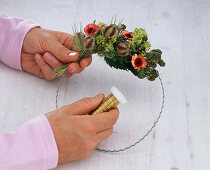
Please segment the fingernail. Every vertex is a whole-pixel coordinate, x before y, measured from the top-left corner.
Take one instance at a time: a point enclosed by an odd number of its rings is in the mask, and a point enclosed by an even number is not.
[[[70,72],[73,73],[75,72],[75,68],[73,67],[74,68],[70,68]]]
[[[77,54],[76,52],[73,52],[69,54],[69,56],[73,56]]]
[[[88,62],[84,62],[84,67],[87,67],[88,66]]]
[[[41,59],[41,55],[37,54],[36,57],[39,61]]]
[[[52,58],[53,57],[49,54],[46,54],[45,56],[46,60],[50,61]]]

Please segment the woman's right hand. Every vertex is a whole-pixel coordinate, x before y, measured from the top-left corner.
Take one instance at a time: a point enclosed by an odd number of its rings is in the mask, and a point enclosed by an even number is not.
[[[54,111],[49,113],[46,115],[51,126],[54,134],[58,149],[59,154],[59,158],[58,163],[63,163],[71,161],[80,160],[89,156],[101,142],[111,135],[113,131],[113,127],[117,120],[119,115],[119,112],[117,108],[112,110],[108,112],[101,113],[97,115],[88,115],[88,113],[95,109],[102,101],[104,97],[103,93],[96,96],[89,98],[85,98],[74,103],[69,105],[64,106]]]
[[[68,70],[68,77],[76,73],[80,73],[82,71],[88,66],[92,63],[92,57],[83,58],[79,63],[75,63],[79,56],[79,53],[74,51],[75,49],[73,45],[73,35],[62,32],[48,30],[40,28],[34,28],[29,31],[26,35],[24,39],[22,48],[21,53],[21,63],[22,69],[41,78],[44,78],[48,80],[54,80],[57,76],[53,69],[61,67],[69,63]]]

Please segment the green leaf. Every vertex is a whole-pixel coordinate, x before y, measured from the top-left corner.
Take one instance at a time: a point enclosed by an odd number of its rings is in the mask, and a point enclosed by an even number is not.
[[[138,77],[141,79],[145,78],[146,76],[145,72],[142,70],[141,69],[138,73]]]
[[[161,60],[157,63],[162,67],[166,66],[165,65],[165,62],[162,60]]]

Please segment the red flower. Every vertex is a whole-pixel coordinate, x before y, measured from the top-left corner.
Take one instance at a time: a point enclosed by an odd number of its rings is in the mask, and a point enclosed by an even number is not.
[[[92,35],[96,34],[99,29],[101,29],[101,27],[95,24],[90,24],[86,25],[86,27],[84,29],[84,33],[85,31],[86,35]]]
[[[125,38],[133,40],[134,36],[134,35],[126,30],[124,31],[122,31],[122,33],[125,37]]]
[[[134,69],[145,68],[147,64],[147,63],[144,57],[140,55],[135,54],[132,58],[132,61],[131,62],[134,68]]]

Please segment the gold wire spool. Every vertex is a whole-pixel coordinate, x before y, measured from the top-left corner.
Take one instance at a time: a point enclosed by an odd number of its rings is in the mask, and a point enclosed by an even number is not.
[[[161,78],[159,75],[159,79],[162,91],[162,103],[160,111],[158,114],[158,116],[152,125],[153,126],[149,129],[148,130],[143,137],[140,138],[135,142],[134,143],[127,146],[123,148],[119,149],[109,150],[111,149],[105,149],[95,148],[99,151],[111,153],[116,153],[121,152],[126,150],[130,150],[128,149],[132,148],[141,142],[147,137],[149,136],[156,126],[160,120],[161,116],[162,116],[165,100],[165,92],[163,83]],[[56,109],[58,109],[58,97],[60,88],[65,76],[62,76],[62,78],[60,79],[56,93]],[[124,103],[124,104],[128,101],[125,98],[124,99],[120,101],[120,103]],[[107,100],[108,97],[107,95],[107,98],[103,99],[106,100]],[[65,75],[67,73],[63,74]]]
[[[91,115],[95,115],[103,112],[107,112],[111,110],[112,109],[113,109],[119,104],[120,104],[119,98],[122,102],[122,103],[126,103],[127,102],[125,98],[121,93],[116,87],[112,87],[112,90],[111,88],[112,93],[111,93],[106,97],[104,98],[103,102],[99,105],[97,109],[91,113]],[[115,95],[113,94],[114,92],[115,94]],[[118,96],[118,97],[115,96],[119,95]],[[123,97],[123,101],[122,99]]]
[[[95,115],[100,113],[109,111],[109,110],[113,109],[120,103],[111,92],[106,98],[104,98],[103,102],[99,105],[97,109],[91,114],[94,115]]]

